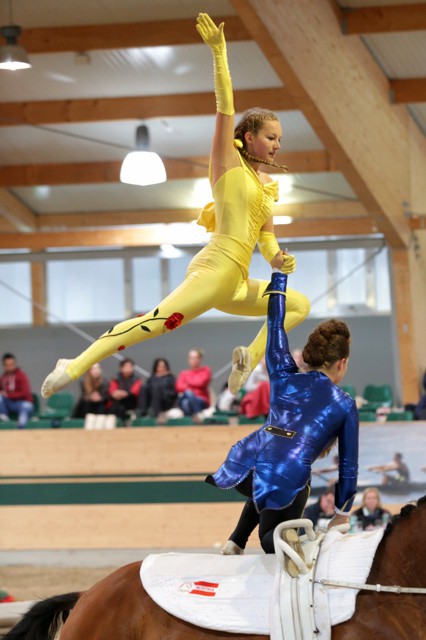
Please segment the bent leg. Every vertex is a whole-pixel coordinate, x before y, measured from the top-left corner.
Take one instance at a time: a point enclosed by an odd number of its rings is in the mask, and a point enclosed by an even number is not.
[[[270,282],[248,278],[237,291],[230,302],[216,307],[223,312],[235,315],[256,316],[267,316],[268,297],[262,295]],[[240,368],[240,372],[236,371],[236,378],[239,378],[239,383],[236,389],[229,387],[235,393],[244,383],[265,354],[267,338],[267,325],[266,320],[252,342],[248,347],[238,347],[233,361],[234,368]],[[284,325],[287,332],[302,323],[309,313],[310,309],[310,302],[306,296],[288,287],[287,296],[286,315]]]
[[[190,273],[181,284],[154,309],[145,315],[127,320],[116,325],[103,335],[80,355],[68,364],[66,371],[71,380],[75,380],[90,368],[93,364],[144,340],[155,338],[163,334],[189,322],[214,306],[216,301],[226,299],[226,296],[231,297],[238,283],[238,274],[228,274],[213,271],[207,272],[198,271]]]
[[[265,553],[270,554],[275,552],[273,537],[274,531],[277,525],[286,521],[301,518],[307,501],[309,496],[309,487],[307,486],[299,492],[291,504],[287,507],[281,510],[265,509],[261,511],[259,521],[259,534],[261,545]]]

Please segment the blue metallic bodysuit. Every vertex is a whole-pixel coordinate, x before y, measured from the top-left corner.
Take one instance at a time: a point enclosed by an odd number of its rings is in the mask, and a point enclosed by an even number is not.
[[[270,295],[268,310],[268,339],[266,355],[266,362],[270,380],[270,411],[266,423],[256,431],[236,443],[231,449],[225,461],[216,473],[205,480],[224,490],[236,487],[252,472],[252,497],[258,511],[265,509],[281,509],[287,507],[306,486],[311,479],[311,465],[331,442],[338,438],[339,466],[339,480],[335,490],[336,511],[349,513],[356,492],[358,465],[358,413],[354,400],[320,371],[300,373],[290,353],[287,336],[283,327],[285,314],[287,274],[273,273],[271,282],[265,293]]]

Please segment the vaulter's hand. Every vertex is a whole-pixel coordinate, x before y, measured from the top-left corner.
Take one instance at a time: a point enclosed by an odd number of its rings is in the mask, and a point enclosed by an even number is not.
[[[296,260],[294,256],[283,251],[282,253],[283,255],[283,264],[281,268],[281,271],[286,274],[290,274],[294,272],[296,267]]]
[[[211,47],[225,46],[224,27],[224,23],[221,23],[218,28],[208,14],[204,13],[200,13],[197,18],[197,23],[196,28],[205,43]]]

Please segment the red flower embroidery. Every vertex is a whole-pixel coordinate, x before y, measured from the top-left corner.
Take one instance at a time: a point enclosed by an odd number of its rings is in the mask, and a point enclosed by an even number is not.
[[[118,347],[118,351],[121,351],[125,349],[125,345],[122,345]]]
[[[180,313],[176,312],[167,318],[164,324],[168,330],[173,330],[177,328],[181,325],[184,315]]]

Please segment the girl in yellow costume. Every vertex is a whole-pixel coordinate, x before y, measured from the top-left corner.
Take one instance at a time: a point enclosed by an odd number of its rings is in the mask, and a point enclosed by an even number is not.
[[[200,215],[199,223],[212,232],[211,240],[191,261],[183,283],[153,310],[143,316],[124,321],[112,328],[75,359],[69,360],[61,359],[43,383],[41,396],[49,397],[83,374],[94,364],[134,344],[160,335],[190,321],[213,307],[230,314],[253,316],[267,316],[267,299],[261,297],[269,282],[248,278],[248,269],[256,241],[262,254],[270,264],[286,273],[293,272],[295,265],[294,258],[281,251],[274,235],[272,214],[273,204],[278,198],[278,185],[266,174],[259,171],[261,164],[274,165],[274,156],[280,147],[281,127],[275,114],[261,109],[247,111],[234,131],[234,111],[232,87],[227,60],[223,23],[218,28],[207,14],[200,14],[197,20],[197,30],[213,52],[217,116],[210,162],[210,174],[215,206],[208,205]],[[267,326],[263,326],[250,348],[238,347],[234,350],[230,387],[234,392],[242,385],[265,352]],[[305,296],[288,289],[285,325],[287,331],[302,322],[309,312],[309,302]]]

